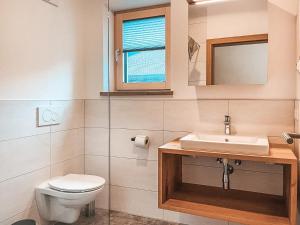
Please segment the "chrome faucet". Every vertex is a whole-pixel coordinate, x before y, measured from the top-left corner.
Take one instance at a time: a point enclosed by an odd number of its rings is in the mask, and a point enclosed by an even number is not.
[[[227,135],[231,135],[231,119],[229,115],[225,115],[224,126],[225,124],[225,134]]]

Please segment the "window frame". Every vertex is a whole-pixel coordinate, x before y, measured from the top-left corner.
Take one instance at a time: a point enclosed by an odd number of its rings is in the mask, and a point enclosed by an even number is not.
[[[115,24],[114,44],[115,54],[117,50],[119,50],[118,61],[114,60],[115,81],[116,89],[117,91],[136,90],[166,90],[170,89],[170,5],[166,6],[159,6],[146,9],[136,9],[131,11],[115,12],[114,18]],[[130,20],[140,19],[153,17],[157,17],[159,16],[164,16],[166,21],[166,38],[165,53],[166,77],[166,81],[158,83],[157,82],[149,83],[123,83],[123,65],[124,61],[123,56],[123,21]]]

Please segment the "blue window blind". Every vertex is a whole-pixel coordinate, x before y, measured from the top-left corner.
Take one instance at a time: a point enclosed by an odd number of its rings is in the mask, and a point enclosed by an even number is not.
[[[160,17],[155,17],[131,20],[123,22],[123,57],[124,61],[123,70],[124,77],[123,78],[123,82],[128,83],[142,83],[165,82],[166,78],[165,53],[166,34],[165,33],[166,22],[164,16],[158,16]]]

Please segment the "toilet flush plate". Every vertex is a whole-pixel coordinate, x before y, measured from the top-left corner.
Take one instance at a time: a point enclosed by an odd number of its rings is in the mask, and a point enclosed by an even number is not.
[[[44,126],[57,125],[61,123],[62,108],[60,107],[48,106],[46,107],[41,107],[37,108],[37,117],[38,126],[40,127]]]

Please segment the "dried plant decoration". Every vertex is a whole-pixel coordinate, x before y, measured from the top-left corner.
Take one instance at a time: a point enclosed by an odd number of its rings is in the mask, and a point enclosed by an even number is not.
[[[195,53],[198,53],[200,49],[200,45],[191,37],[189,35],[188,50],[189,55],[189,59],[191,62],[193,55],[194,57]]]

